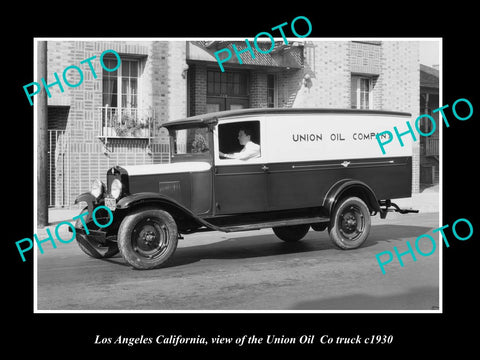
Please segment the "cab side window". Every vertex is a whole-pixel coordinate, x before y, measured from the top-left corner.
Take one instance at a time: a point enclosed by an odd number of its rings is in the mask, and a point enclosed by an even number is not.
[[[229,159],[248,160],[261,157],[260,121],[244,121],[240,122],[221,124],[218,126],[220,159]]]

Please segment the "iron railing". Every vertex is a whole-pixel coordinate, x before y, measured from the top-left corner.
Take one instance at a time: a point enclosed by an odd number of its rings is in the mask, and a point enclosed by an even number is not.
[[[439,154],[439,138],[437,137],[426,137],[425,140],[425,155],[428,156],[438,156]]]
[[[65,130],[48,130],[48,194],[48,205],[53,207],[66,206],[70,204],[70,193],[69,189],[70,183],[69,179],[70,167],[67,150],[69,142],[68,136]]]
[[[131,108],[123,108],[106,106],[100,108],[102,123],[100,136],[105,137],[139,138],[150,138],[154,137],[157,130],[156,126],[154,110],[153,109]]]

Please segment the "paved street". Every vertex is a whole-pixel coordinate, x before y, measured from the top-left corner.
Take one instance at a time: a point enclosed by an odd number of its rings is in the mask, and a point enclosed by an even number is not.
[[[290,310],[426,310],[437,309],[439,305],[439,258],[438,233],[434,237],[437,242],[437,249],[433,255],[426,257],[418,255],[415,263],[409,254],[403,257],[405,267],[401,267],[396,259],[386,266],[386,275],[382,274],[375,257],[381,251],[392,251],[396,245],[401,253],[407,249],[405,241],[409,240],[413,247],[416,238],[440,226],[437,212],[407,215],[389,214],[386,220],[373,217],[370,237],[361,248],[349,251],[338,250],[330,241],[327,232],[310,231],[300,243],[288,244],[276,238],[271,229],[230,234],[213,232],[190,235],[181,240],[169,268],[145,271],[135,270],[128,266],[120,256],[105,260],[91,259],[80,250],[75,241],[68,244],[59,243],[57,249],[45,248],[45,254],[38,253],[38,310]],[[431,245],[422,242],[420,246],[426,254],[430,251]]]

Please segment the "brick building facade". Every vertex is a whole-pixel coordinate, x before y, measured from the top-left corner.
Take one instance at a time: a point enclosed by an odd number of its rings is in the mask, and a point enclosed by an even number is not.
[[[247,51],[241,54],[242,64],[233,55],[231,61],[223,63],[226,72],[221,72],[213,53],[219,49],[231,46],[231,41],[47,41],[49,85],[54,82],[53,73],[61,75],[66,67],[77,64],[83,71],[83,83],[77,87],[66,87],[62,93],[57,85],[50,88],[52,95],[48,100],[50,141],[49,148],[49,185],[51,206],[70,206],[78,194],[89,190],[90,182],[97,177],[105,182],[107,168],[118,164],[129,165],[168,162],[168,150],[165,131],[160,128],[163,122],[213,111],[252,107],[310,107],[333,108],[364,108],[410,112],[415,119],[419,113],[419,59],[418,41],[330,41],[310,40],[285,44],[278,42],[270,54],[254,51],[255,58]],[[100,54],[106,50],[113,50],[120,55],[121,65],[115,72],[106,71],[99,62]],[[419,145],[413,142],[413,192],[419,191]],[[78,72],[68,71],[65,78],[72,84],[79,83]],[[97,79],[82,60],[96,56],[92,63]],[[105,64],[112,63],[110,69],[115,67],[116,59],[105,55]],[[245,41],[234,41],[239,50],[246,48]]]

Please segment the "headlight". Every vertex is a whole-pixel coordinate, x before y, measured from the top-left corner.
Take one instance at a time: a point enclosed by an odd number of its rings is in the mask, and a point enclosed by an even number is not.
[[[119,179],[115,179],[112,181],[111,188],[111,194],[116,200],[120,196],[122,188],[122,184],[120,180]]]
[[[92,182],[91,187],[90,193],[96,198],[98,198],[102,195],[103,195],[105,189],[105,185],[99,180],[97,179]]]

